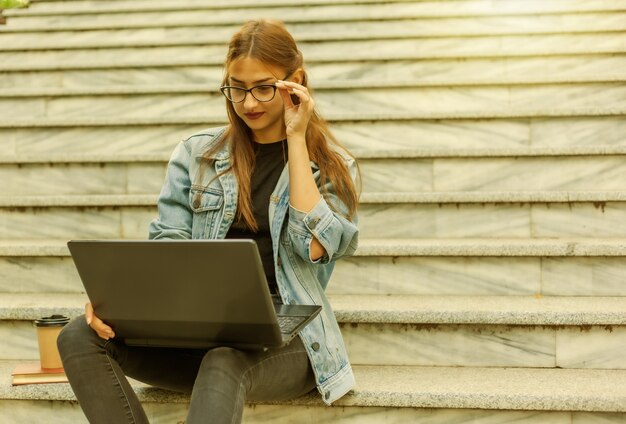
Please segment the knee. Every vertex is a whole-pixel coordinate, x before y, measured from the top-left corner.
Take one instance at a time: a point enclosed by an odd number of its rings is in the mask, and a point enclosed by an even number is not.
[[[216,370],[222,373],[236,374],[240,374],[245,367],[245,361],[244,354],[239,350],[227,347],[218,347],[207,352],[202,360],[201,367],[204,371],[211,370]]]
[[[89,344],[91,334],[93,331],[86,323],[84,315],[75,318],[66,325],[60,333],[57,339],[57,347],[62,358],[71,352],[75,352],[81,345]]]

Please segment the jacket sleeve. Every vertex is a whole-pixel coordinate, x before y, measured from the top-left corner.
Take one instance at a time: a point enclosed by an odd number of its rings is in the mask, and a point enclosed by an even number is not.
[[[158,198],[158,217],[149,224],[149,239],[190,239],[192,235],[193,212],[190,207],[189,202],[190,181],[189,170],[190,153],[185,142],[180,142],[173,152],[168,165],[165,182]]]
[[[337,195],[332,183],[328,183],[325,188],[326,192],[314,207],[307,213],[300,211],[289,204],[289,212],[288,231],[291,243],[296,253],[303,259],[311,263],[327,263],[338,259],[343,256],[351,256],[356,251],[358,244],[358,235],[359,231],[357,226],[358,220],[356,214],[350,220],[346,218],[347,214],[347,208]],[[310,258],[310,246],[314,236],[326,250],[325,255],[315,261]],[[347,163],[352,180],[356,181],[357,167],[355,161],[350,158]],[[323,191],[319,184],[319,170],[313,174],[322,193]],[[328,204],[334,205],[335,212]]]

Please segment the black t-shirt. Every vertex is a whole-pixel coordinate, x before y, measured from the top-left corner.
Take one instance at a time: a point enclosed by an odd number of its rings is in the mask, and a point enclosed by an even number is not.
[[[256,163],[251,178],[251,192],[253,213],[259,229],[256,233],[250,230],[243,221],[235,220],[227,233],[226,238],[237,239],[254,239],[258,247],[271,293],[278,293],[276,285],[272,243],[270,229],[268,212],[270,197],[274,190],[286,163],[288,148],[286,140],[282,140],[278,142],[263,144],[255,143]]]

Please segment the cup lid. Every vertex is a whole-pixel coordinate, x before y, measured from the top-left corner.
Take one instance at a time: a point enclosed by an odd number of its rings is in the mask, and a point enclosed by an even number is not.
[[[52,316],[45,317],[35,320],[35,325],[39,327],[62,326],[66,325],[70,319],[62,315],[50,315]]]

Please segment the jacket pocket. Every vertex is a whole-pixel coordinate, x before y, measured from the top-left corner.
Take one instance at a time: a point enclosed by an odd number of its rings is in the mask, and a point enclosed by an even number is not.
[[[189,200],[190,206],[193,212],[192,235],[193,239],[213,238],[212,235],[213,229],[218,226],[221,218],[224,201],[224,195],[223,191],[205,187],[196,187],[192,186],[190,189]]]

